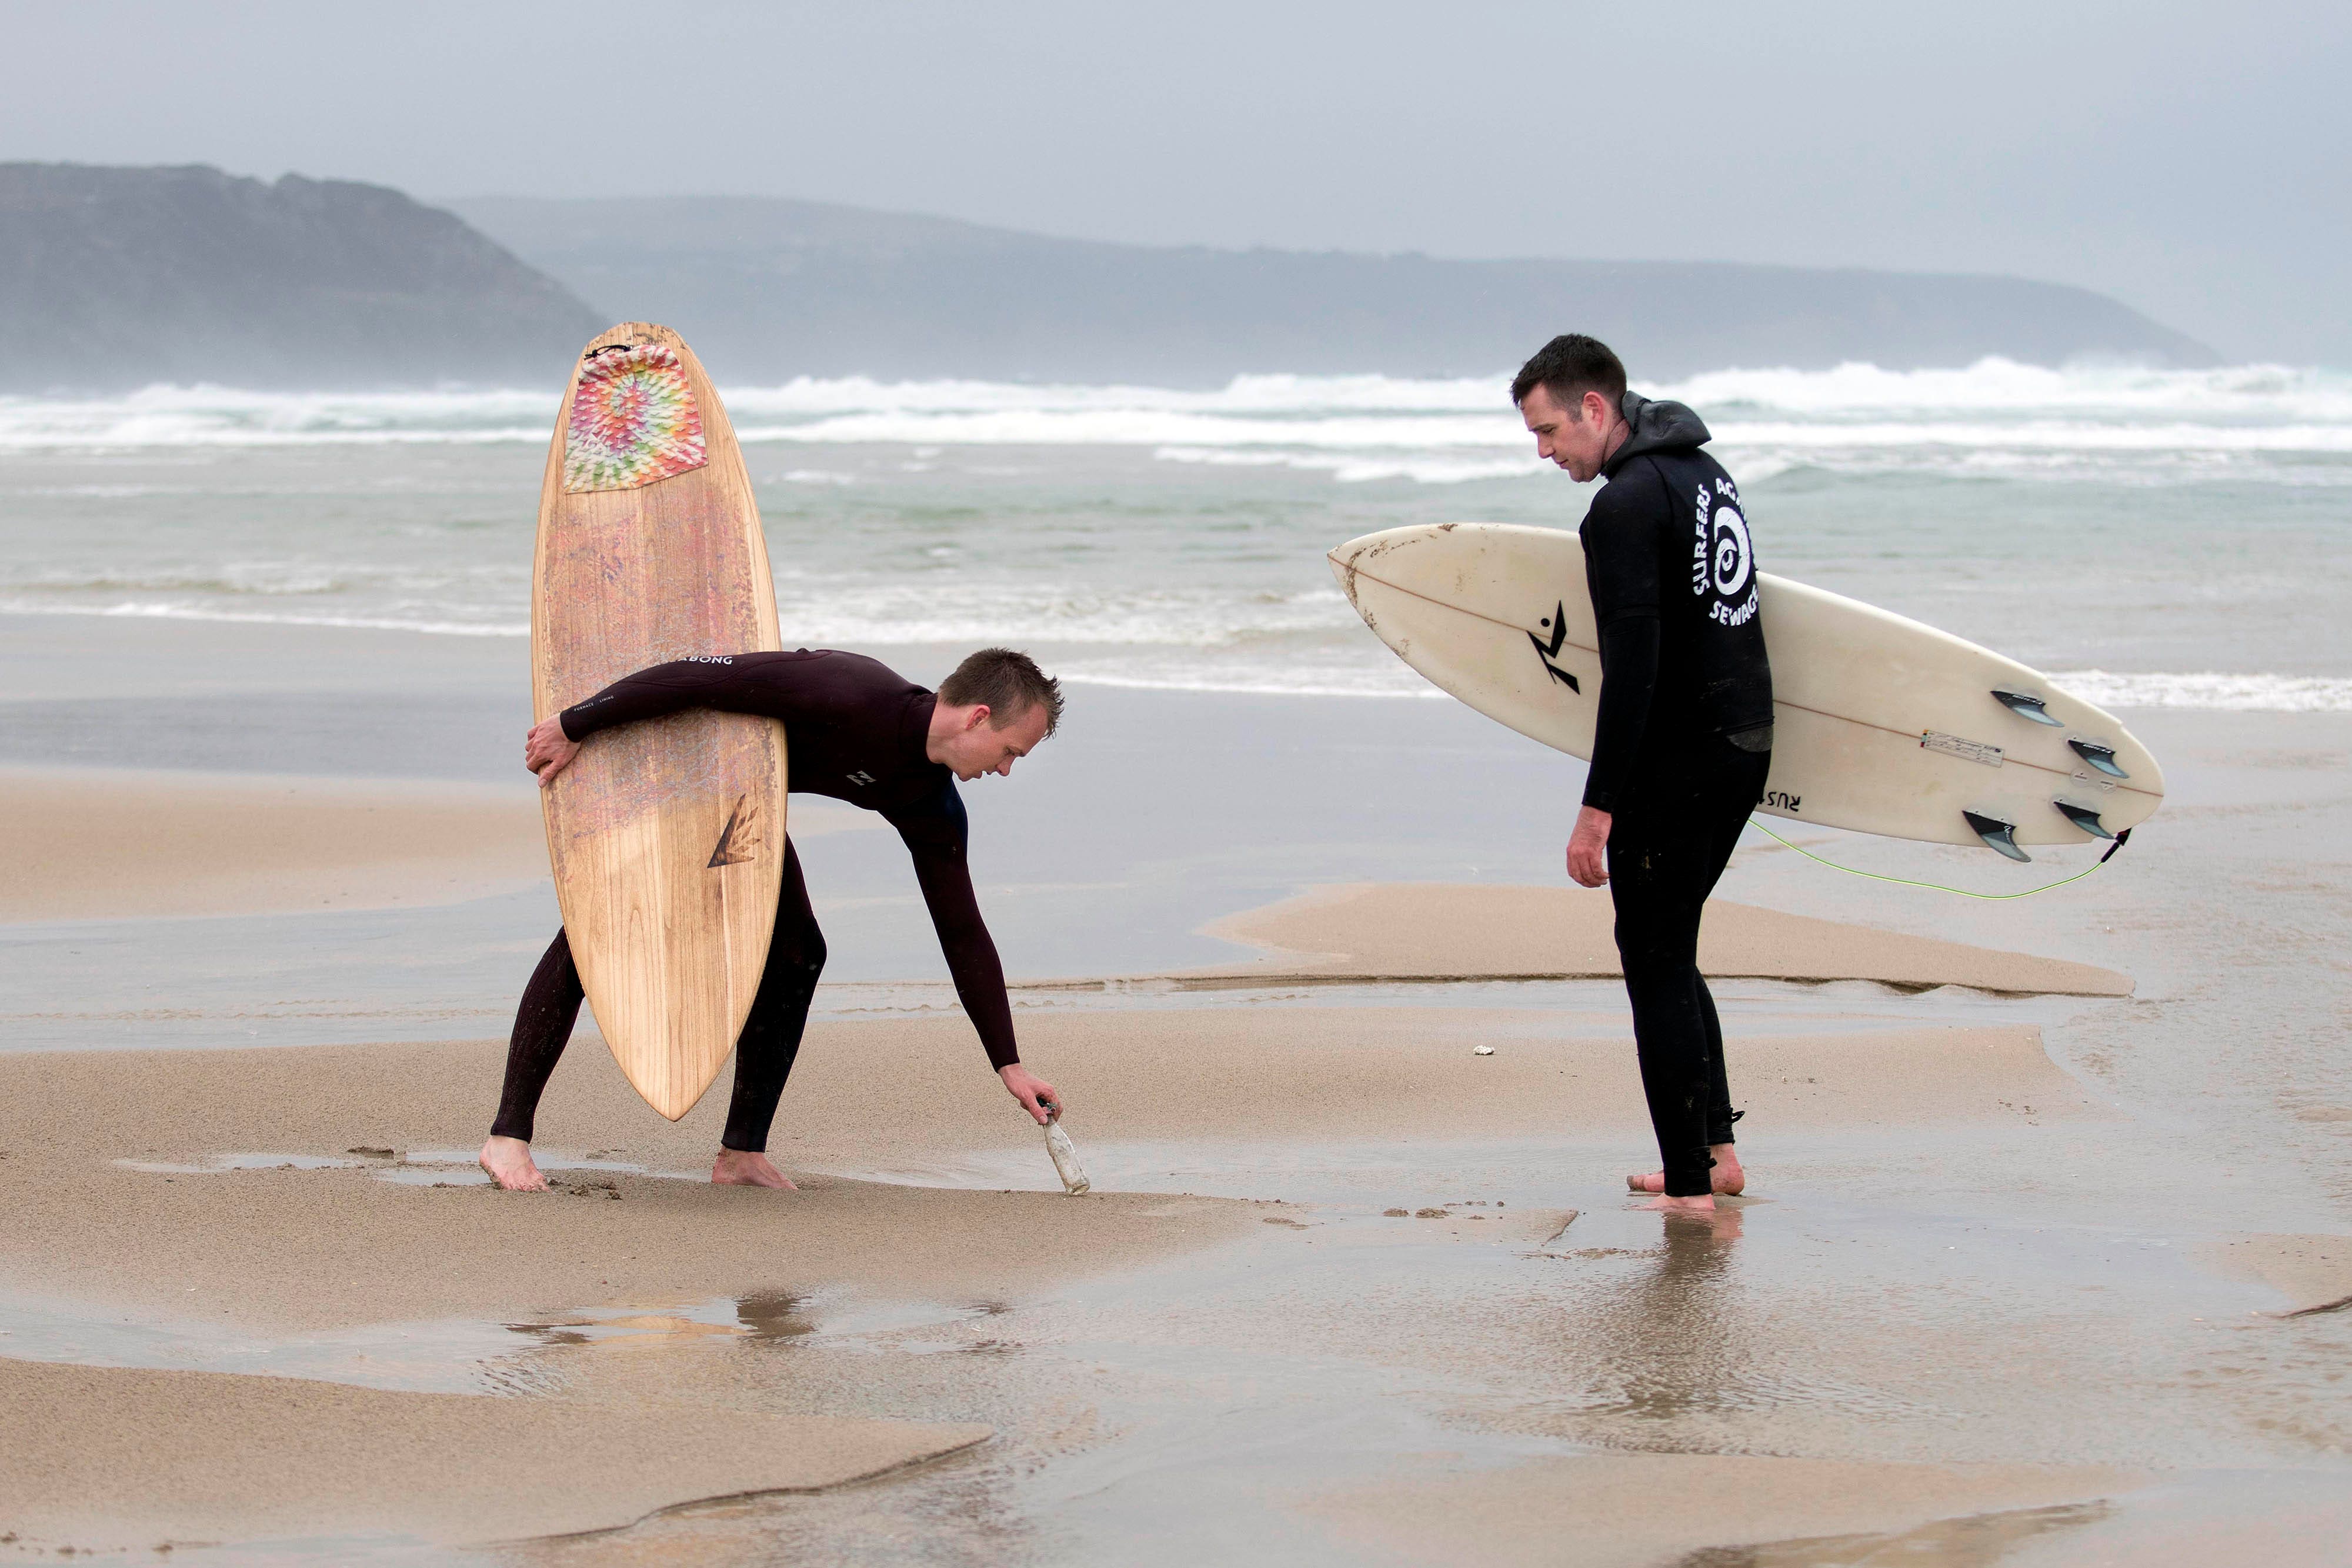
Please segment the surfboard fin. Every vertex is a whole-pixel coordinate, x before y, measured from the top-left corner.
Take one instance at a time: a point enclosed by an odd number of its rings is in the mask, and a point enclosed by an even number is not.
[[[2015,713],[2039,723],[2059,727],[2063,721],[2046,712],[2046,700],[2039,696],[1995,688],[1990,695]]]
[[[2031,858],[2014,840],[2015,825],[2005,820],[1964,808],[1962,815],[1968,825],[1989,847],[2015,861],[2030,863]]]
[[[2053,804],[2055,809],[2068,819],[2074,826],[2098,838],[2114,840],[2117,836],[2104,826],[2095,809],[2077,805],[2063,799],[2053,799]]]
[[[2071,737],[2066,744],[2095,769],[2116,778],[2127,778],[2128,774],[2115,763],[2115,748],[2105,743]]]

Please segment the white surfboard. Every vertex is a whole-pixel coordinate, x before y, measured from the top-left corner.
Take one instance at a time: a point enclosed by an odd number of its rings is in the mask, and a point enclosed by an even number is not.
[[[1760,574],[1759,604],[1775,690],[1775,746],[1761,811],[1791,819],[1922,841],[1988,846],[2021,860],[2025,845],[2077,843],[2111,837],[2145,820],[2162,802],[2163,780],[2153,756],[2109,713],[2053,686],[2035,670],[1934,628],[1818,588]],[[1527,526],[1465,522],[1401,528],[1364,536],[1329,552],[1334,574],[1366,623],[1412,668],[1471,707],[1545,744],[1589,760],[1601,685],[1596,627],[1577,534]]]

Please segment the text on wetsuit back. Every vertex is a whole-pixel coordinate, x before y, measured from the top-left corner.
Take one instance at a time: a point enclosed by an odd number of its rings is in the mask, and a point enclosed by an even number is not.
[[[1711,488],[1704,481],[1697,487],[1692,584],[1695,595],[1705,597],[1711,589],[1719,597],[1708,609],[1708,619],[1728,626],[1739,626],[1754,616],[1759,606],[1758,589],[1752,580],[1752,553],[1748,528],[1738,509],[1736,487],[1727,479],[1717,478]],[[1735,605],[1728,601],[1743,585],[1748,589],[1746,599]]]

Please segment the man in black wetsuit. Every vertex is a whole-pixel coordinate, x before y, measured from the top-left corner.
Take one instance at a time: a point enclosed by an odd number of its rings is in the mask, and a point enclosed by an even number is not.
[[[1024,654],[995,647],[968,657],[934,695],[866,656],[828,650],[751,653],[659,665],[627,677],[530,731],[525,761],[545,786],[597,731],[701,706],[783,721],[792,791],[826,795],[879,813],[905,840],[961,1002],[1004,1086],[1041,1124],[1059,1102],[1055,1089],[1020,1064],[1000,959],[977,907],[966,858],[968,826],[956,784],[1011,768],[1056,728],[1063,703],[1058,685]],[[797,1051],[826,949],[810,906],[800,864],[788,836],[777,918],[763,975],[737,1047],[732,1102],[712,1174],[713,1183],[792,1188],[764,1152],[772,1120]],[[560,931],[525,990],[514,1025],[500,1107],[479,1163],[499,1187],[542,1191],[547,1184],[529,1152],[536,1106],[574,1025],[583,991],[564,934]]]
[[[1610,884],[1644,1091],[1662,1155],[1662,1171],[1627,1178],[1635,1192],[1659,1193],[1658,1208],[1713,1209],[1715,1194],[1742,1191],[1719,1020],[1695,957],[1702,910],[1766,782],[1772,736],[1772,684],[1759,621],[1754,552],[1735,483],[1702,447],[1710,435],[1692,409],[1629,394],[1618,356],[1590,336],[1556,337],[1524,365],[1511,391],[1540,452],[1580,483],[1606,476],[1580,529],[1603,670],[1589,782],[1567,851],[1568,874],[1585,888]]]

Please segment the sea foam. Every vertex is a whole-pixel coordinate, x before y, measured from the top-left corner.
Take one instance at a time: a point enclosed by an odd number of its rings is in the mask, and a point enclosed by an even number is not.
[[[767,520],[786,645],[894,647],[999,642],[1048,649],[1073,681],[1205,691],[1426,697],[1430,689],[1370,636],[1329,581],[1322,553],[1339,540],[1377,528],[1480,516],[1571,528],[1590,498],[1536,455],[1499,374],[1463,379],[1253,374],[1211,389],[804,378],[726,389]],[[1957,616],[1972,637],[2039,660],[2147,662],[2187,674],[2084,672],[2062,679],[2110,706],[2352,711],[2345,679],[2295,672],[2350,668],[2333,621],[2279,611],[2352,595],[2338,507],[2296,489],[2352,486],[2352,376],[2271,365],[2190,371],[2031,367],[1991,359],[1960,370],[1723,370],[1644,389],[1694,402],[1717,435],[1713,448],[1755,499],[1784,569],[1868,600]],[[275,624],[499,638],[525,634],[538,473],[559,400],[551,388],[363,395],[158,386],[112,399],[0,398],[0,505],[10,516],[11,549],[0,563],[0,612]],[[2142,502],[2147,487],[2206,486],[2212,492]],[[403,448],[363,461],[332,455],[336,445]]]
[[[2050,458],[2153,457],[2177,479],[2210,476],[2193,459],[2217,457],[2249,477],[2311,483],[2310,467],[2277,461],[2352,455],[2352,376],[2270,364],[2194,371],[2035,367],[1990,358],[1965,369],[1895,371],[1857,363],[1828,370],[1727,369],[1644,388],[1696,405],[1716,431],[1717,448],[1749,482],[1791,467],[1940,468],[1975,478],[1991,469],[2030,479],[2058,474]],[[1213,390],[847,377],[728,387],[723,394],[745,444],[1146,447],[1169,462],[1259,461],[1355,483],[1386,479],[1451,483],[1513,479],[1544,472],[1500,375],[1421,381],[1377,375],[1245,375]],[[0,398],[0,452],[285,446],[545,443],[559,399],[552,390],[458,390],[373,394],[261,393],[211,386],[154,386],[124,396],[92,399]],[[789,476],[800,483],[826,469],[801,467]]]
[[[2095,703],[2115,708],[2165,708],[2291,712],[2352,712],[2352,679],[2262,673],[2197,672],[2189,673],[2136,673],[2091,669],[2052,674],[2051,681]]]

